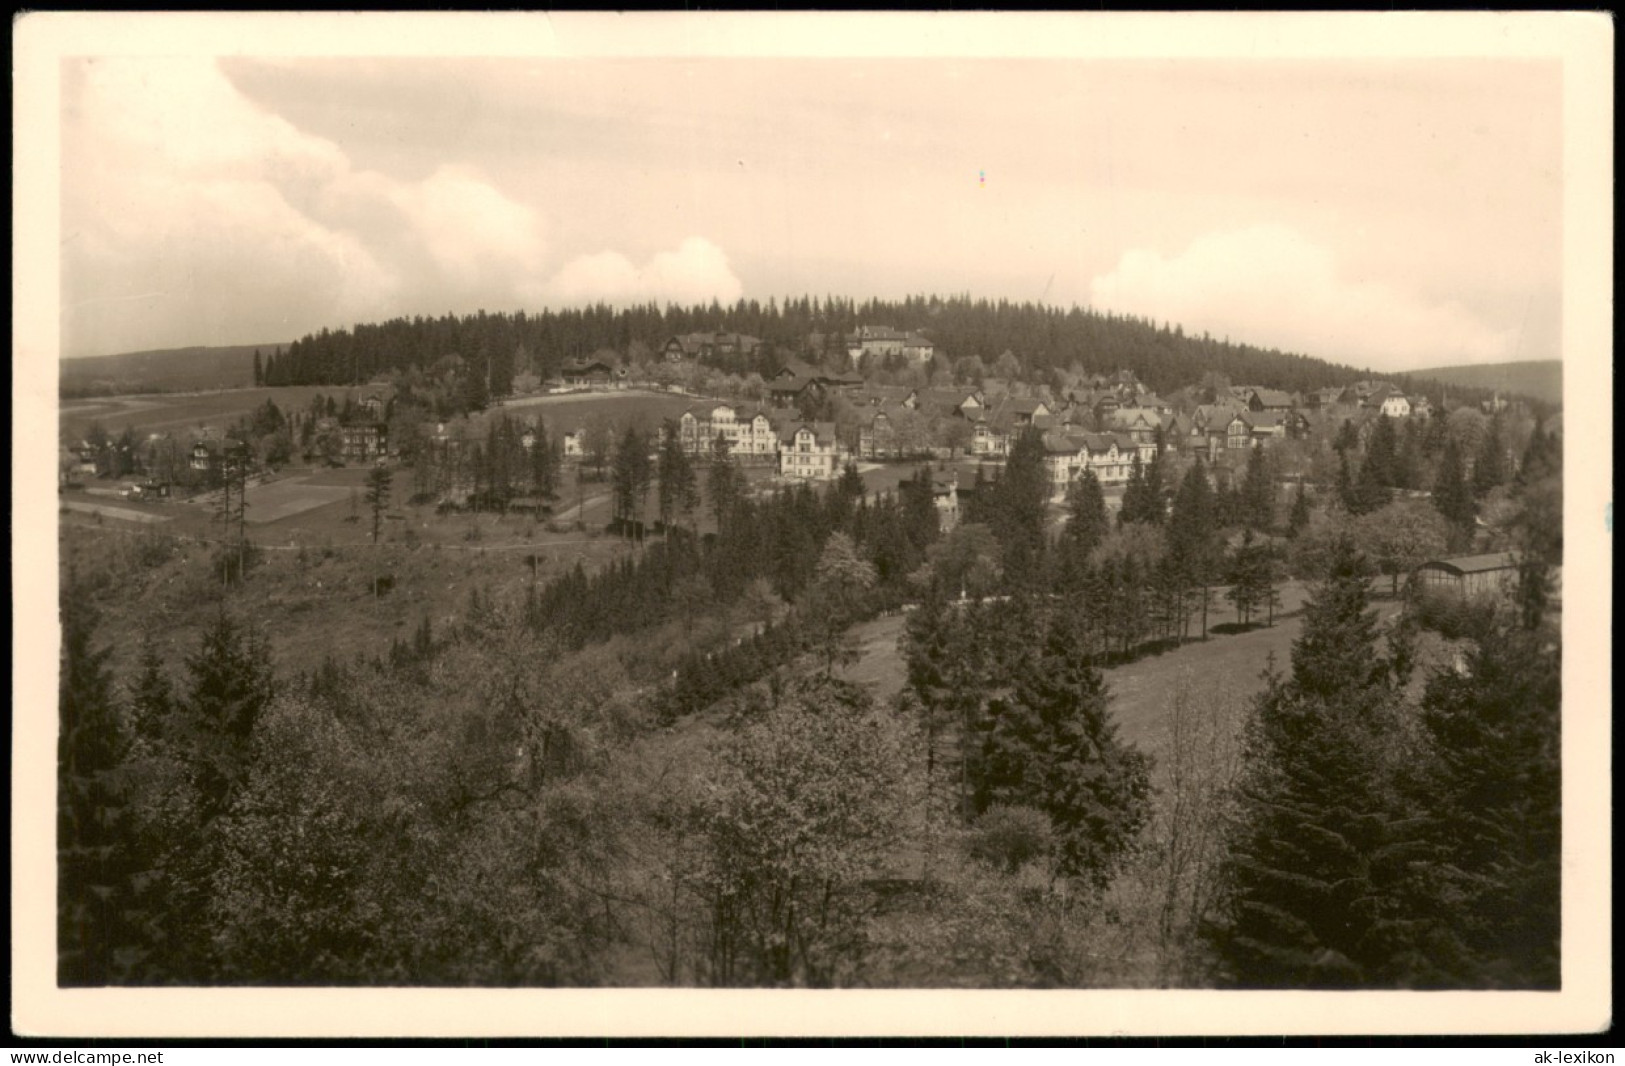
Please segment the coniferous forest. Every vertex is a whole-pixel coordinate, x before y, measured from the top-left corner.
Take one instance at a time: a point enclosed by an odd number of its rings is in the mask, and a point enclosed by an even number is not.
[[[377,375],[417,367],[426,371],[450,358],[479,369],[492,397],[508,395],[516,374],[529,371],[543,378],[556,376],[564,362],[606,350],[627,354],[635,345],[658,346],[672,335],[715,330],[747,334],[765,343],[753,352],[706,357],[720,372],[773,374],[785,356],[827,358],[834,365],[846,364],[845,337],[863,325],[882,324],[926,331],[937,349],[937,372],[948,382],[947,361],[977,357],[990,367],[1006,351],[1012,352],[1025,378],[1036,382],[1077,362],[1088,373],[1109,373],[1128,366],[1154,391],[1172,391],[1214,372],[1236,382],[1261,381],[1289,391],[1349,384],[1370,372],[1207,335],[1186,335],[1181,327],[1086,309],[936,296],[890,301],[805,296],[777,302],[740,301],[732,305],[611,307],[403,319],[309,334],[267,359],[262,379],[266,385],[361,384]]]

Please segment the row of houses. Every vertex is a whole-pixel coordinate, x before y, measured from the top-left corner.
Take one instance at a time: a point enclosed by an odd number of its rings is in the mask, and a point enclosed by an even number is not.
[[[741,333],[716,330],[673,335],[660,348],[663,360],[675,363],[738,357],[750,358],[758,354],[764,343],[760,338]],[[844,350],[855,365],[865,356],[901,356],[913,363],[926,363],[935,356],[934,343],[918,332],[898,330],[882,325],[866,325],[844,338]],[[824,343],[821,335],[818,341],[820,351]]]

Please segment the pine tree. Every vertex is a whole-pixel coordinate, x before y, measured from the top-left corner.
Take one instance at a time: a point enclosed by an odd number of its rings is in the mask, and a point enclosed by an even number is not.
[[[730,443],[720,431],[712,443],[708,472],[708,490],[714,515],[719,532],[725,529],[729,517],[742,497],[742,477],[732,456]]]
[[[1098,891],[1103,888],[1150,811],[1150,758],[1118,737],[1102,675],[1085,659],[1082,636],[1069,612],[1059,612],[1049,625],[1038,660],[1022,668],[1009,695],[989,700],[984,727],[983,763],[976,790],[977,808],[984,811],[994,804],[1034,807],[1049,815],[1058,843],[1057,869],[1065,875],[1078,878]]]
[[[133,864],[128,845],[131,828],[120,776],[130,742],[113,697],[107,648],[93,645],[97,616],[86,592],[70,577],[65,586],[61,610],[62,642],[59,705],[57,838],[58,982],[64,986],[102,986],[121,977],[120,953],[129,947]]]
[[[255,387],[259,387],[265,384],[266,375],[260,350],[255,349],[253,355],[252,374],[253,372],[253,383]]]
[[[1247,730],[1247,771],[1238,793],[1239,810],[1224,869],[1229,887],[1227,915],[1207,931],[1225,964],[1227,981],[1243,987],[1318,989],[1386,986],[1412,982],[1427,969],[1417,950],[1420,921],[1407,902],[1411,862],[1423,852],[1415,820],[1392,780],[1398,759],[1391,747],[1398,730],[1405,665],[1380,651],[1377,621],[1369,606],[1369,569],[1346,541],[1337,547],[1329,575],[1308,603],[1302,636],[1294,643],[1290,675],[1269,674]]]

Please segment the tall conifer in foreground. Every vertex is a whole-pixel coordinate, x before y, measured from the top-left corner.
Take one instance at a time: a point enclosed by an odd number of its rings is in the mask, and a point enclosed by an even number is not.
[[[65,986],[101,986],[116,980],[120,971],[116,950],[126,945],[131,869],[126,843],[130,829],[119,775],[128,749],[128,737],[113,699],[107,649],[93,646],[96,613],[84,593],[69,578],[62,602],[62,648],[59,701],[57,844],[58,868],[58,984]]]
[[[1150,758],[1118,737],[1102,675],[1088,661],[1071,612],[1060,611],[1051,619],[1038,660],[1020,673],[1008,695],[988,702],[983,746],[984,765],[976,796],[979,811],[996,804],[1037,808],[1048,814],[1057,842],[1057,869],[1100,890],[1149,814]]]
[[[1240,987],[1323,989],[1399,985],[1422,979],[1414,945],[1418,925],[1403,902],[1409,863],[1418,854],[1417,829],[1391,781],[1391,746],[1401,734],[1398,710],[1407,667],[1382,651],[1375,613],[1368,608],[1368,568],[1346,541],[1336,549],[1329,576],[1307,606],[1303,633],[1294,644],[1290,674],[1269,676],[1247,730],[1247,769],[1238,792],[1239,812],[1225,866],[1228,889],[1227,916],[1208,930],[1224,964],[1226,982]]]

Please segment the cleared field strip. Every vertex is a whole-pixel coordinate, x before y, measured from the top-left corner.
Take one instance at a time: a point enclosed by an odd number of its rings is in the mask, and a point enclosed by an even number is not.
[[[147,512],[120,507],[76,501],[63,501],[62,506],[68,510],[141,523],[160,523],[170,521],[171,516],[154,514]]]
[[[279,481],[266,485],[250,487],[247,492],[247,523],[255,525],[269,524],[331,503],[347,499],[354,490],[350,487],[326,485],[311,485],[301,479]]]

